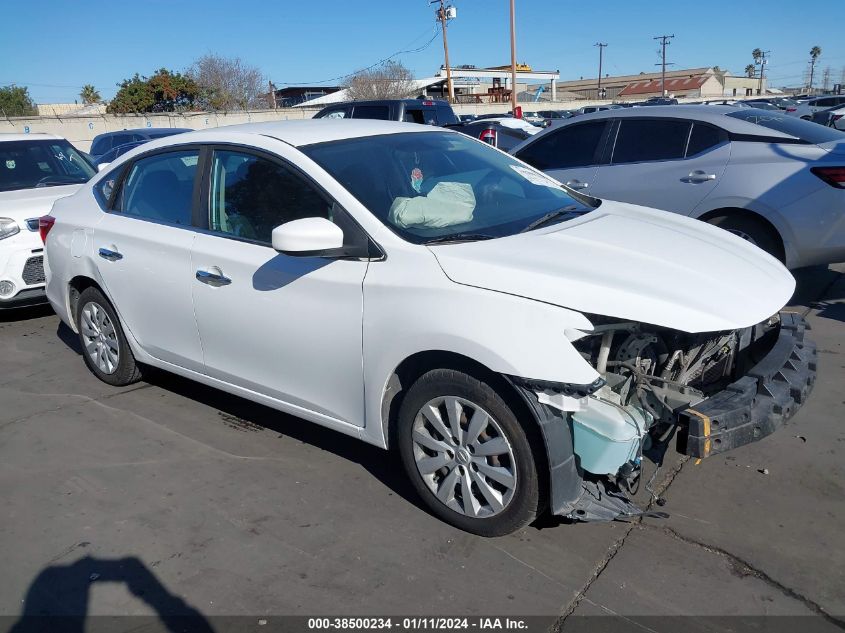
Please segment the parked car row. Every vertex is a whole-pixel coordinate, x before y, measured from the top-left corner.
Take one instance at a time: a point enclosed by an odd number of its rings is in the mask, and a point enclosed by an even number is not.
[[[1,142],[0,203],[16,209],[52,185],[58,195],[17,216],[0,219],[0,252],[27,228],[29,241],[17,243],[10,268],[24,275],[33,257],[39,257],[48,300],[62,321],[78,335],[84,363],[97,378],[113,386],[131,385],[153,366],[294,415],[399,454],[414,488],[433,514],[462,529],[486,536],[509,534],[546,512],[585,522],[641,514],[625,494],[638,488],[643,456],[662,455],[672,442],[681,453],[700,459],[755,441],[777,429],[804,404],[814,384],[817,355],[800,316],[779,312],[793,293],[796,282],[785,268],[845,259],[845,134],[777,111],[706,105],[606,109],[561,120],[544,130],[508,116],[457,123],[436,101],[408,100],[398,103],[337,104],[315,120],[246,124],[179,134],[144,142],[105,164],[100,172],[64,140],[33,135]]]

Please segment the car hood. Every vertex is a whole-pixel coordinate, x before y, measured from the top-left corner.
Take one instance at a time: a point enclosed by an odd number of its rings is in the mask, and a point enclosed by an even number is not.
[[[81,188],[82,184],[67,185],[47,187],[0,192],[0,217],[9,217],[19,222],[32,218],[36,218],[48,214],[56,200],[73,194]]]
[[[546,228],[499,239],[429,247],[447,276],[456,283],[512,294],[580,311],[668,327],[689,332],[721,331],[746,327],[762,321],[783,307],[794,291],[795,280],[780,262],[751,244],[714,226],[678,215],[623,203],[603,201],[599,208],[579,218]]]

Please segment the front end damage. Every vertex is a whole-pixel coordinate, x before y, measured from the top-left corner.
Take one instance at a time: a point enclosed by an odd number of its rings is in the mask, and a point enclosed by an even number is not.
[[[752,327],[732,331],[691,334],[663,327],[588,315],[595,328],[573,343],[580,353],[602,377],[591,385],[562,385],[522,380],[513,380],[541,427],[549,456],[551,480],[551,505],[552,513],[579,520],[610,520],[643,513],[626,496],[639,490],[643,457],[661,465],[666,451],[674,440],[678,452],[699,459],[735,448],[769,435],[786,422],[806,400],[814,384],[816,372],[816,346],[804,337],[807,326],[800,314],[782,313]]]

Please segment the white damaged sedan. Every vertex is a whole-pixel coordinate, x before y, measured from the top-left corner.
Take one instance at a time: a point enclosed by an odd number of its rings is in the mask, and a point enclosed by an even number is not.
[[[146,366],[161,368],[320,424],[381,447],[398,449],[412,483],[432,512],[457,527],[486,536],[512,533],[546,510],[578,520],[608,520],[641,512],[625,495],[638,485],[643,457],[659,460],[672,443],[684,454],[703,458],[761,438],[777,429],[806,400],[815,379],[816,355],[799,316],[779,312],[794,290],[794,279],[777,260],[736,236],[685,217],[576,194],[525,164],[466,135],[437,128],[377,121],[318,120],[243,125],[195,132],[151,142],[123,156],[46,217],[47,295],[60,318],[79,334],[87,367],[109,385],[125,385],[140,379]]]

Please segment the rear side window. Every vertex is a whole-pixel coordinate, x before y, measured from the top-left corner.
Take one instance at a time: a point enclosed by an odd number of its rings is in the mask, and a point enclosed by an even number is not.
[[[562,127],[552,132],[545,134],[516,154],[517,157],[538,169],[542,170],[570,168],[598,164],[601,152],[601,144],[607,124],[605,120]]]
[[[389,107],[385,106],[368,106],[354,106],[353,111],[352,118],[357,119],[366,119],[389,120]]]
[[[412,123],[425,124],[425,118],[421,109],[406,109],[403,117],[403,121]]]
[[[309,217],[321,217],[331,219],[331,206],[317,190],[296,173],[273,161],[247,153],[228,151],[214,151],[212,165],[209,228],[213,231],[240,238],[269,244],[272,240],[272,231],[275,227],[293,220]]]
[[[695,156],[721,144],[726,141],[728,137],[725,131],[710,125],[696,121],[693,124],[693,128],[690,136],[686,154],[687,157]]]
[[[612,164],[679,159],[684,157],[686,145],[690,129],[690,123],[686,121],[647,119],[642,120],[634,119],[621,119],[612,158]]]
[[[808,143],[819,144],[837,141],[845,141],[845,134],[839,130],[778,112],[767,112],[763,114],[752,109],[741,109],[725,115],[747,121],[754,124],[783,133],[802,140]],[[760,129],[758,133],[761,136],[766,136],[766,130]],[[771,138],[763,139],[767,142],[777,142]],[[742,140],[754,140],[753,137]],[[791,139],[784,139],[787,143]]]
[[[450,107],[438,105],[436,109],[438,124],[442,126],[452,124],[458,123],[458,119]]]
[[[327,118],[331,119],[348,118],[348,109],[342,108],[327,111],[316,118]]]
[[[190,225],[192,218],[192,205],[193,191],[199,156],[198,150],[192,149],[158,154],[136,161],[130,168],[114,206],[114,210],[132,216],[156,221],[182,225]]]

